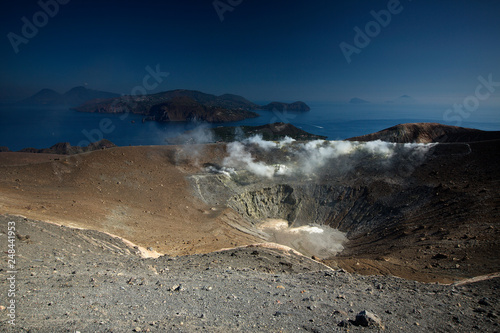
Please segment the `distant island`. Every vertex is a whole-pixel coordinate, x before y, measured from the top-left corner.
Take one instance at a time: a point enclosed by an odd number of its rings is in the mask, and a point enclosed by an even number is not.
[[[76,107],[90,100],[115,98],[120,96],[119,94],[95,90],[89,89],[82,86],[72,88],[63,94],[61,94],[51,89],[43,89],[32,96],[21,101],[17,104],[28,105],[65,105],[71,107]]]
[[[141,96],[124,96],[114,93],[89,89],[81,86],[70,89],[67,93],[61,94],[51,89],[43,89],[32,96],[17,103],[22,105],[47,106],[65,105],[79,112],[104,113],[123,113],[130,112],[136,114],[144,115],[143,121],[173,122],[178,121],[201,121],[213,123],[233,122],[260,116],[253,110],[306,112],[311,110],[306,103],[299,101],[291,103],[273,102],[263,106],[252,102],[241,96],[232,94],[225,94],[218,96],[193,90],[180,89]]]
[[[321,140],[327,139],[326,136],[317,135],[304,131],[289,123],[278,122],[259,126],[222,127],[220,127],[213,129],[214,134],[219,141],[230,142],[239,140],[238,135],[242,135],[245,137],[250,137],[256,135],[261,135],[264,140],[271,141],[278,141],[288,137],[298,141]]]
[[[72,109],[82,112],[113,113],[120,113],[131,112],[135,114],[140,114],[145,116],[144,120],[152,120],[161,122],[184,121],[203,121],[212,123],[233,122],[260,116],[251,110],[304,111],[310,111],[309,107],[303,102],[286,103],[274,102],[265,106],[261,106],[249,101],[240,95],[226,94],[218,96],[204,93],[199,91],[178,89],[139,97],[125,96],[114,98],[92,100]]]
[[[175,97],[165,102],[152,105],[143,105],[136,109],[141,111],[137,113],[146,115],[145,120],[152,120],[160,122],[193,121],[201,121],[213,123],[231,122],[258,117],[257,113],[241,109],[241,108],[234,109],[213,105],[205,105],[190,97],[185,96],[183,97]]]
[[[214,142],[227,142],[240,141],[246,138],[256,135],[260,135],[264,140],[271,141],[278,141],[288,137],[298,141],[323,140],[327,139],[327,137],[310,133],[296,127],[288,123],[278,122],[275,123],[257,126],[221,126],[221,127],[205,129],[206,133],[205,137],[211,137]],[[199,135],[199,130],[189,130],[176,137],[167,139],[166,142],[170,144],[180,144],[199,143],[196,139]]]
[[[410,96],[405,94],[398,97],[392,100],[388,100],[384,103],[391,104],[413,104],[417,103],[417,100]],[[372,102],[361,98],[355,97],[350,99],[348,103],[351,104],[369,104]]]
[[[393,104],[413,104],[418,102],[411,96],[405,94],[405,95],[400,96],[397,98],[393,100],[386,101],[386,103]]]
[[[366,100],[359,98],[350,98],[352,99],[348,102],[351,104],[369,104],[370,102]]]

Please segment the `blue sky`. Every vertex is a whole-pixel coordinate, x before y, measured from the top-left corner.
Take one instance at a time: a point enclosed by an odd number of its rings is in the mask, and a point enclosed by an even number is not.
[[[58,12],[39,27],[36,35],[17,45],[17,54],[8,36],[13,34],[22,37],[23,17],[33,24],[33,18],[44,19],[38,1],[12,1],[4,3],[0,15],[1,40],[0,45],[0,101],[11,101],[26,97],[43,88],[51,88],[63,92],[75,86],[85,85],[89,88],[127,94],[143,82],[147,66],[154,68],[159,64],[161,71],[171,73],[153,92],[180,88],[193,89],[216,94],[231,93],[240,94],[254,101],[280,100],[285,101],[347,101],[354,96],[382,103],[407,93],[421,102],[459,103],[467,96],[473,94],[479,82],[477,77],[492,75],[493,81],[500,82],[500,2],[491,0],[459,0],[427,1],[423,0],[345,1],[318,0],[314,1],[225,0],[218,1],[232,9],[222,13],[222,22],[211,0],[173,1],[106,1],[62,0]],[[343,42],[355,46],[355,26],[365,32],[366,24],[375,20],[370,11],[387,10],[390,5],[397,9],[386,26],[372,32],[369,44],[352,54],[349,64],[339,45]],[[500,86],[485,103],[500,105]],[[47,4],[57,0],[40,0]]]

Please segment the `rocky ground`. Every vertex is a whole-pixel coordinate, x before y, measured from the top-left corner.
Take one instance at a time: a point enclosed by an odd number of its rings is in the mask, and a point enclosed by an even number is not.
[[[178,257],[140,258],[138,248],[129,247],[121,240],[96,231],[74,229],[11,215],[1,215],[0,220],[1,230],[0,247],[7,250],[7,222],[14,221],[17,232],[16,243],[16,312],[15,327],[8,323],[8,299],[6,278],[10,275],[4,265],[1,271],[1,331],[21,332],[185,332],[200,331],[223,332],[287,332],[294,331],[317,332],[346,331],[426,332],[498,332],[500,308],[499,297],[500,279],[496,278],[478,282],[456,285],[424,284],[393,277],[363,276],[329,268],[308,258],[283,250],[260,247],[245,247],[205,254]]]
[[[2,328],[33,332],[154,331],[344,331],[366,330],[362,319],[376,314],[370,328],[392,332],[409,331],[497,332],[499,321],[498,294],[500,263],[500,140],[438,144],[417,159],[402,144],[397,147],[397,162],[387,163],[375,156],[359,154],[331,159],[320,170],[297,176],[259,177],[240,167],[230,176],[220,172],[228,153],[227,144],[133,147],[117,147],[69,156],[46,154],[0,152],[0,243],[5,257],[1,272],[0,309]],[[346,233],[348,241],[338,256],[316,261],[284,248],[253,246],[265,240],[256,226],[267,219],[283,219],[293,228],[313,223],[328,225]],[[8,225],[10,221],[16,223],[16,327],[8,324]],[[254,144],[245,145],[245,153],[252,153],[253,162],[276,166],[285,161],[291,166],[301,166],[291,152],[306,146],[296,143],[285,148],[261,149]],[[441,129],[435,133],[417,126],[418,134],[426,138],[443,135]],[[459,139],[471,136],[460,132]]]

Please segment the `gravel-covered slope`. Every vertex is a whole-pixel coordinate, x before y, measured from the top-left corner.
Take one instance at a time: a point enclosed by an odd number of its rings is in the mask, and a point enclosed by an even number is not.
[[[424,284],[391,277],[360,276],[340,270],[333,270],[307,258],[286,251],[260,247],[239,248],[206,254],[180,257],[140,258],[138,249],[130,248],[122,241],[105,234],[88,230],[79,230],[2,214],[0,218],[0,246],[5,256],[0,273],[0,306],[8,306],[7,259],[7,222],[13,221],[17,230],[16,245],[16,324],[13,328],[8,322],[8,309],[1,310],[0,330],[19,332],[186,332],[199,331],[222,332],[277,332],[305,331],[316,332],[381,330],[380,326],[363,327],[361,317],[356,322],[356,315],[364,310],[371,312],[378,316],[386,332],[495,332],[499,330],[500,307],[498,302],[500,281],[496,279],[458,286]]]

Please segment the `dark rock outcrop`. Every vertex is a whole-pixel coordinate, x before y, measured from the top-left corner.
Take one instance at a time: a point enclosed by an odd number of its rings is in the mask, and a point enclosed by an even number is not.
[[[218,96],[197,91],[191,90],[178,89],[159,93],[137,97],[131,96],[124,96],[116,98],[92,100],[73,109],[82,112],[119,113],[129,112],[146,116],[145,120],[153,120],[163,122],[200,120],[208,122],[227,122],[238,121],[259,116],[251,110],[301,111],[310,111],[309,107],[303,102],[286,103],[274,102],[264,106],[260,106],[247,100],[244,97],[232,94],[225,94]]]
[[[147,120],[153,120],[162,122],[177,121],[186,121],[199,120],[209,122],[229,122],[242,120],[256,117],[259,115],[249,110],[254,110],[260,107],[240,96],[228,94],[217,96],[196,91],[190,90],[174,90],[165,92],[137,97],[128,96],[124,96],[117,98],[91,101],[73,109],[82,112],[116,113],[132,112],[130,113],[145,115]]]
[[[85,147],[77,146],[71,146],[71,144],[67,142],[58,143],[48,148],[39,149],[35,148],[24,148],[18,152],[39,153],[54,154],[69,155],[109,148],[115,147],[117,146],[110,141],[103,138],[102,140],[92,143]]]
[[[296,127],[291,124],[278,122],[276,123],[258,126],[238,126],[240,127],[223,126],[215,128],[200,128],[185,132],[179,136],[165,140],[170,144],[204,143],[240,141],[255,135],[260,135],[264,140],[273,141],[278,141],[288,137],[300,141],[304,141],[326,139],[326,137],[309,133]]]
[[[298,128],[291,124],[279,122],[276,123],[258,126],[221,127],[213,129],[214,135],[218,141],[231,142],[255,135],[261,135],[264,140],[272,141],[281,140],[287,136],[293,139],[300,141],[316,140],[321,139],[326,139],[326,137],[324,136],[312,134]]]
[[[149,115],[153,119],[160,122],[181,121],[202,121],[214,123],[231,122],[243,120],[249,118],[253,118],[259,116],[255,113],[250,111],[229,109],[217,106],[207,106],[200,103],[190,97],[185,96],[181,97],[175,97],[168,101],[151,107]]]
[[[389,142],[404,143],[409,143],[413,142],[420,143],[429,143],[436,142],[440,143],[465,142],[492,140],[500,139],[500,131],[484,131],[475,129],[444,125],[436,123],[408,123],[394,126],[375,133],[346,139],[350,141],[369,141],[380,140]]]
[[[382,322],[379,317],[371,312],[364,310],[357,314],[355,321],[352,323],[357,326],[370,327],[382,329],[385,329],[384,324],[383,326]]]

